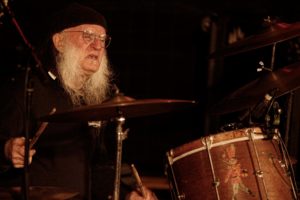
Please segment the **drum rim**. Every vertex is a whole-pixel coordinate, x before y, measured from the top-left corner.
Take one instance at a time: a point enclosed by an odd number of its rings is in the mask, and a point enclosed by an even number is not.
[[[203,140],[206,138],[212,138],[216,137],[217,138],[222,136],[223,135],[237,135],[243,133],[244,133],[243,136],[231,139],[223,140],[219,142],[213,143],[211,144],[211,148],[228,144],[233,143],[249,140],[250,138],[246,135],[250,133],[251,133],[254,140],[257,140],[266,138],[266,137],[263,133],[262,129],[259,127],[247,127],[249,128],[245,128],[234,130],[223,132],[202,137],[198,139],[192,141],[171,149],[172,150],[169,150],[167,154],[169,158],[170,164],[172,164],[177,161],[181,159],[194,154],[198,152],[202,151],[206,149],[205,143]],[[196,144],[197,145],[199,146],[195,148]]]

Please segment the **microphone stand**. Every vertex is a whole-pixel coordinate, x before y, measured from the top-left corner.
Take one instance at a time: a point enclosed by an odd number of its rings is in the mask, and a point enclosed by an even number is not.
[[[25,116],[24,114],[25,121],[25,125],[24,129],[25,133],[25,143],[24,176],[22,188],[23,196],[23,200],[29,200],[29,145],[29,133],[30,121],[31,111],[32,95],[34,90],[31,78],[31,69],[30,64],[28,64],[26,69],[25,86],[25,100],[24,104],[25,108]],[[14,13],[13,13],[8,5],[8,0],[1,0],[0,4],[2,5],[4,14],[8,16],[22,38],[25,44],[29,49],[31,52],[31,54],[36,63],[36,67],[41,74],[42,74],[45,79],[44,78],[45,83],[48,79],[47,80],[47,75],[45,71],[42,67],[41,61],[39,60],[37,55],[32,45],[26,37],[14,16]]]
[[[31,78],[31,69],[29,65],[28,65],[26,69],[25,86],[25,103],[24,101],[25,109],[25,113],[24,117],[25,121],[25,141],[24,170],[24,176],[22,188],[23,195],[23,199],[25,200],[29,200],[29,149],[29,137],[30,117],[31,112],[32,96],[34,90]]]

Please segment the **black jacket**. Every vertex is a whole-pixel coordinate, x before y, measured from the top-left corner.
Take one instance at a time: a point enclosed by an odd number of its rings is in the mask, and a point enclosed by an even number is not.
[[[87,193],[90,151],[90,143],[87,123],[49,123],[47,127],[37,142],[34,147],[37,151],[33,158],[32,164],[29,167],[30,186],[47,186],[66,187],[78,191],[84,195]],[[54,107],[59,112],[70,109],[73,107],[70,99],[61,87],[57,81],[52,80],[46,83],[32,73],[30,80],[30,84],[25,84],[25,75],[20,76],[8,84],[3,85],[0,112],[1,121],[0,122],[0,135],[1,153],[0,157],[1,165],[0,184],[5,186],[14,185],[21,185],[23,169],[14,169],[5,158],[3,149],[5,141],[11,137],[24,136],[25,120],[29,118],[29,133],[31,139],[42,122],[38,119],[42,116],[48,115]],[[30,85],[33,89],[30,100],[26,104],[25,100],[28,93],[25,85]],[[25,113],[26,109],[30,111],[30,117],[25,117]]]

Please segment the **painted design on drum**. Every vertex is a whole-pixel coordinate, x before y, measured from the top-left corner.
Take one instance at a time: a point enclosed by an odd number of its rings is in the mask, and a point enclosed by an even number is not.
[[[253,192],[246,186],[244,184],[242,180],[242,178],[244,178],[248,176],[248,170],[246,169],[242,169],[239,161],[236,156],[236,149],[234,144],[230,144],[227,148],[226,146],[224,153],[222,154],[222,158],[226,165],[226,173],[224,183],[229,184],[231,185],[232,193],[232,200],[236,200],[237,196],[240,191],[244,192],[254,197],[255,196]]]

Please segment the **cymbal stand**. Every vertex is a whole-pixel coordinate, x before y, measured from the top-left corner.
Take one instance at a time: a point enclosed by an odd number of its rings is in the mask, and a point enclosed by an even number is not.
[[[125,119],[121,114],[120,117],[116,118],[117,124],[116,132],[117,134],[117,144],[116,163],[115,175],[114,190],[114,200],[119,200],[120,192],[120,185],[121,175],[122,157],[122,148],[123,140],[127,138],[128,133],[129,129],[123,130],[123,126],[125,123]]]
[[[272,46],[272,50],[271,63],[270,70],[273,71],[274,69],[275,60],[276,46],[277,43],[274,43]]]
[[[293,91],[288,94],[287,109],[287,115],[286,113],[287,117],[286,121],[285,130],[284,143],[287,147],[289,143],[289,138],[291,122],[292,112],[292,108],[294,100],[294,93]]]

